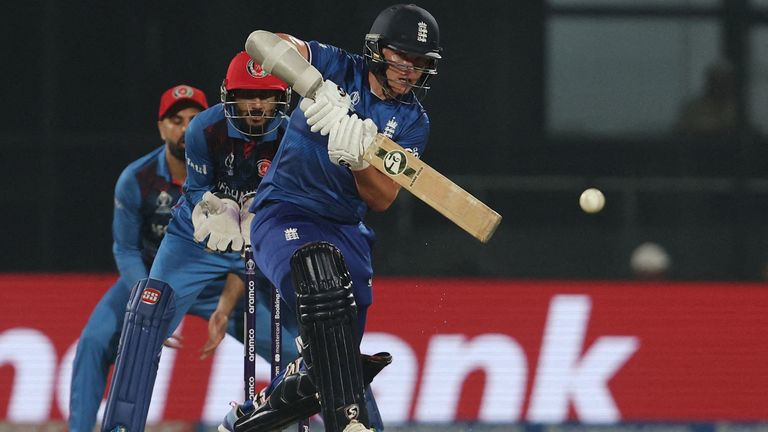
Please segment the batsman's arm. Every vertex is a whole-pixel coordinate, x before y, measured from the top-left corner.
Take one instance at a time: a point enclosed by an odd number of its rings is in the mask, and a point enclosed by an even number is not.
[[[401,186],[393,181],[373,167],[370,166],[365,169],[352,172],[355,180],[359,195],[364,200],[371,210],[378,212],[382,212],[388,209],[397,197]]]
[[[409,154],[401,147],[383,135],[379,134],[367,151],[364,157],[370,164],[438,211],[481,241],[486,243],[495,231],[501,220],[500,215],[420,160]],[[274,34],[263,30],[257,30],[249,35],[245,45],[246,51],[266,71],[273,74],[292,86],[295,91],[305,97],[312,98],[323,82],[323,75],[295,49],[294,45]],[[403,170],[392,171],[393,166]]]
[[[283,34],[279,35],[263,30],[258,30],[251,33],[246,41],[245,48],[251,58],[260,64],[264,70],[278,77],[290,85],[296,92],[305,97],[312,98],[317,90],[323,83],[323,78],[320,72],[308,62],[309,56],[308,48],[304,42],[291,36]]]
[[[309,63],[309,49],[306,43],[301,40],[286,34],[275,34],[258,29],[249,35],[245,47],[250,56],[261,65],[264,70],[275,75],[290,84],[297,93],[308,98],[313,98],[315,92],[323,82],[323,75]],[[355,181],[361,197],[373,211],[384,211],[390,206],[397,196],[400,186],[373,168],[354,172]]]
[[[309,61],[309,49],[306,43],[302,40],[291,35],[283,33],[275,33],[276,36],[292,45],[302,56],[305,60]]]

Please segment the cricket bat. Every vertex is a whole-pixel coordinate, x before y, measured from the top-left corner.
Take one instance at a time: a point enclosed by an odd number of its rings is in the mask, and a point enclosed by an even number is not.
[[[484,243],[490,239],[502,219],[501,215],[393,141],[382,134],[378,134],[363,156],[371,165],[479,240]],[[292,44],[269,32],[258,30],[250,34],[244,46],[252,59],[261,65],[264,70],[283,80],[302,96],[313,98],[316,90],[323,84],[323,76],[295,48]]]
[[[364,155],[363,158],[376,168],[463,229],[485,244],[490,239],[502,219],[500,215],[482,202],[393,141],[384,135],[378,133],[373,142]]]

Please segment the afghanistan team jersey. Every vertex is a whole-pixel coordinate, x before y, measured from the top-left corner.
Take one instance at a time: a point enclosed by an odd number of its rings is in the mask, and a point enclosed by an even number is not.
[[[164,145],[128,165],[121,174],[115,187],[113,226],[113,252],[119,272],[126,280],[134,281],[147,277],[149,268],[156,254],[171,217],[171,209],[181,195],[181,184],[173,182],[165,156]]]
[[[196,115],[185,132],[187,177],[184,187],[184,195],[176,207],[174,215],[185,221],[187,234],[191,234],[191,211],[207,191],[224,193],[234,197],[238,203],[244,195],[256,191],[262,179],[270,171],[270,166],[279,146],[284,130],[281,118],[276,118],[266,128],[272,132],[258,137],[249,137],[236,130],[225,117],[224,105],[220,103]]]
[[[273,162],[273,166],[263,181],[251,210],[255,211],[269,201],[287,201],[321,216],[338,222],[351,224],[362,221],[368,208],[358,193],[351,170],[333,164],[329,159],[327,151],[328,138],[310,131],[303,112],[296,108],[291,115],[289,127]],[[361,119],[371,118],[381,132],[418,157],[424,152],[429,134],[429,122],[426,112],[412,93],[408,103],[380,100],[370,89],[365,59],[361,55],[352,54],[335,47],[312,41],[308,43],[311,63],[328,79],[343,87],[351,97],[354,110]]]

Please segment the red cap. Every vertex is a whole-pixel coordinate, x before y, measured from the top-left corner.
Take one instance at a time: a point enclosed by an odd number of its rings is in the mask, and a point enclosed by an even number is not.
[[[189,101],[199,105],[203,109],[207,109],[208,107],[207,99],[205,94],[202,90],[186,85],[178,85],[169,89],[162,94],[159,107],[158,119],[162,119],[175,104],[184,101]]]

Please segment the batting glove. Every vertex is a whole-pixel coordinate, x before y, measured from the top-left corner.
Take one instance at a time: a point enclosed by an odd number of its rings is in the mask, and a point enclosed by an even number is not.
[[[328,149],[329,159],[335,164],[347,167],[354,171],[358,171],[367,168],[370,164],[362,158],[366,151],[371,144],[377,132],[377,128],[373,121],[369,119],[363,120],[358,118],[356,114],[352,114],[341,119],[338,124],[331,129],[328,142]]]
[[[311,131],[318,132],[323,136],[327,136],[330,132],[331,128],[343,118],[349,111],[351,107],[351,100],[348,94],[339,86],[330,80],[326,80],[316,92],[314,100],[305,98],[300,104],[300,108],[304,113]]]

